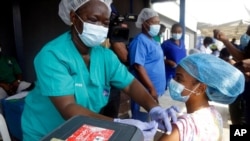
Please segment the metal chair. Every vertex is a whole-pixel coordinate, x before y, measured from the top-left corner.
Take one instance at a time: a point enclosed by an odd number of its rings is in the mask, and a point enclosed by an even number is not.
[[[7,126],[4,118],[2,114],[0,112],[0,133],[2,137],[3,141],[11,141],[11,140]]]

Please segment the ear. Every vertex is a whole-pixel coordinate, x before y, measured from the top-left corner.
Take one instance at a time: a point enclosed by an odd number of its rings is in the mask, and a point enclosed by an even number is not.
[[[198,89],[197,90],[199,94],[201,94],[205,93],[206,89],[207,89],[207,85],[203,84],[205,83],[200,83],[200,85]]]
[[[146,22],[145,20],[142,24],[142,27],[147,30],[149,29],[149,26]]]
[[[76,23],[76,18],[77,18],[74,11],[72,10],[71,9],[70,16],[71,25],[75,25]]]

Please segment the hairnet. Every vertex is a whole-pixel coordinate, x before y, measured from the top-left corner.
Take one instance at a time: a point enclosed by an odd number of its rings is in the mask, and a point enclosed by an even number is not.
[[[236,68],[230,64],[219,58],[213,55],[207,54],[193,54],[181,60],[179,64],[185,71],[198,80],[203,83],[207,85],[206,93],[209,99],[212,101],[218,102],[224,104],[229,104],[233,102],[237,97],[237,96],[243,92],[245,84],[245,79],[243,73],[241,72]]]
[[[72,24],[71,23],[70,18],[70,12],[71,10],[75,11],[80,7],[89,1],[91,0],[61,0],[61,2],[59,4],[59,9],[58,13],[60,17],[64,22],[65,23],[68,25]],[[112,0],[99,0],[105,3],[108,7],[110,10],[110,5],[112,2]]]
[[[138,16],[137,20],[135,24],[137,28],[141,28],[142,23],[147,20],[153,17],[158,16],[158,13],[153,10],[149,8],[146,8],[142,9]]]

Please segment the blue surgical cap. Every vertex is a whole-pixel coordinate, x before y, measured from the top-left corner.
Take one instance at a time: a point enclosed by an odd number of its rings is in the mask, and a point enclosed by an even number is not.
[[[241,72],[236,68],[227,62],[213,55],[207,54],[192,54],[182,59],[179,64],[184,70],[196,79],[203,83],[207,85],[206,93],[209,99],[212,101],[224,104],[230,104],[235,101],[238,95],[242,93],[244,89],[245,85],[245,79],[243,73]]]

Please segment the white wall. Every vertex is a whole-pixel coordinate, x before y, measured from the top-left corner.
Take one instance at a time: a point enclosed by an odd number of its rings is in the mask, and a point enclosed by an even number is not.
[[[171,38],[170,37],[170,30],[172,25],[178,21],[179,21],[179,5],[173,2],[167,2],[167,4],[163,3],[157,3],[150,5],[149,6],[153,9],[158,12],[162,23],[166,25],[167,27],[165,39]],[[196,38],[197,21],[192,17],[188,15],[186,15],[186,36],[185,34],[186,40],[186,46],[188,48],[186,49],[195,47]],[[131,11],[129,5],[130,7],[129,1],[113,0],[114,3],[117,9],[120,13],[121,14],[125,14]],[[144,8],[146,3],[143,2],[145,1],[133,0],[133,14],[139,14],[140,10]],[[135,27],[135,23],[131,22],[129,22],[127,23],[130,29],[130,37],[132,37],[141,31],[140,30]],[[157,5],[160,5],[160,7],[157,7]]]
[[[167,28],[166,33],[167,38],[171,37],[170,36],[170,32],[171,26],[175,23],[179,21],[179,16],[180,18],[179,12],[180,14],[179,6],[177,3],[173,2],[162,2],[160,3],[156,3],[151,5],[151,8],[158,12],[160,16],[161,22],[166,25]],[[188,14],[187,12],[186,14],[185,21],[186,27],[185,42],[186,48],[187,50],[195,47],[196,43],[196,39],[197,23],[196,19]]]
[[[180,14],[179,5],[175,2],[159,2],[161,3],[156,3],[151,5],[152,9],[153,9],[159,13],[170,19],[174,21],[179,21]],[[185,16],[186,27],[192,30],[192,31],[196,31],[197,29],[197,20],[187,12],[185,13],[186,18]]]

